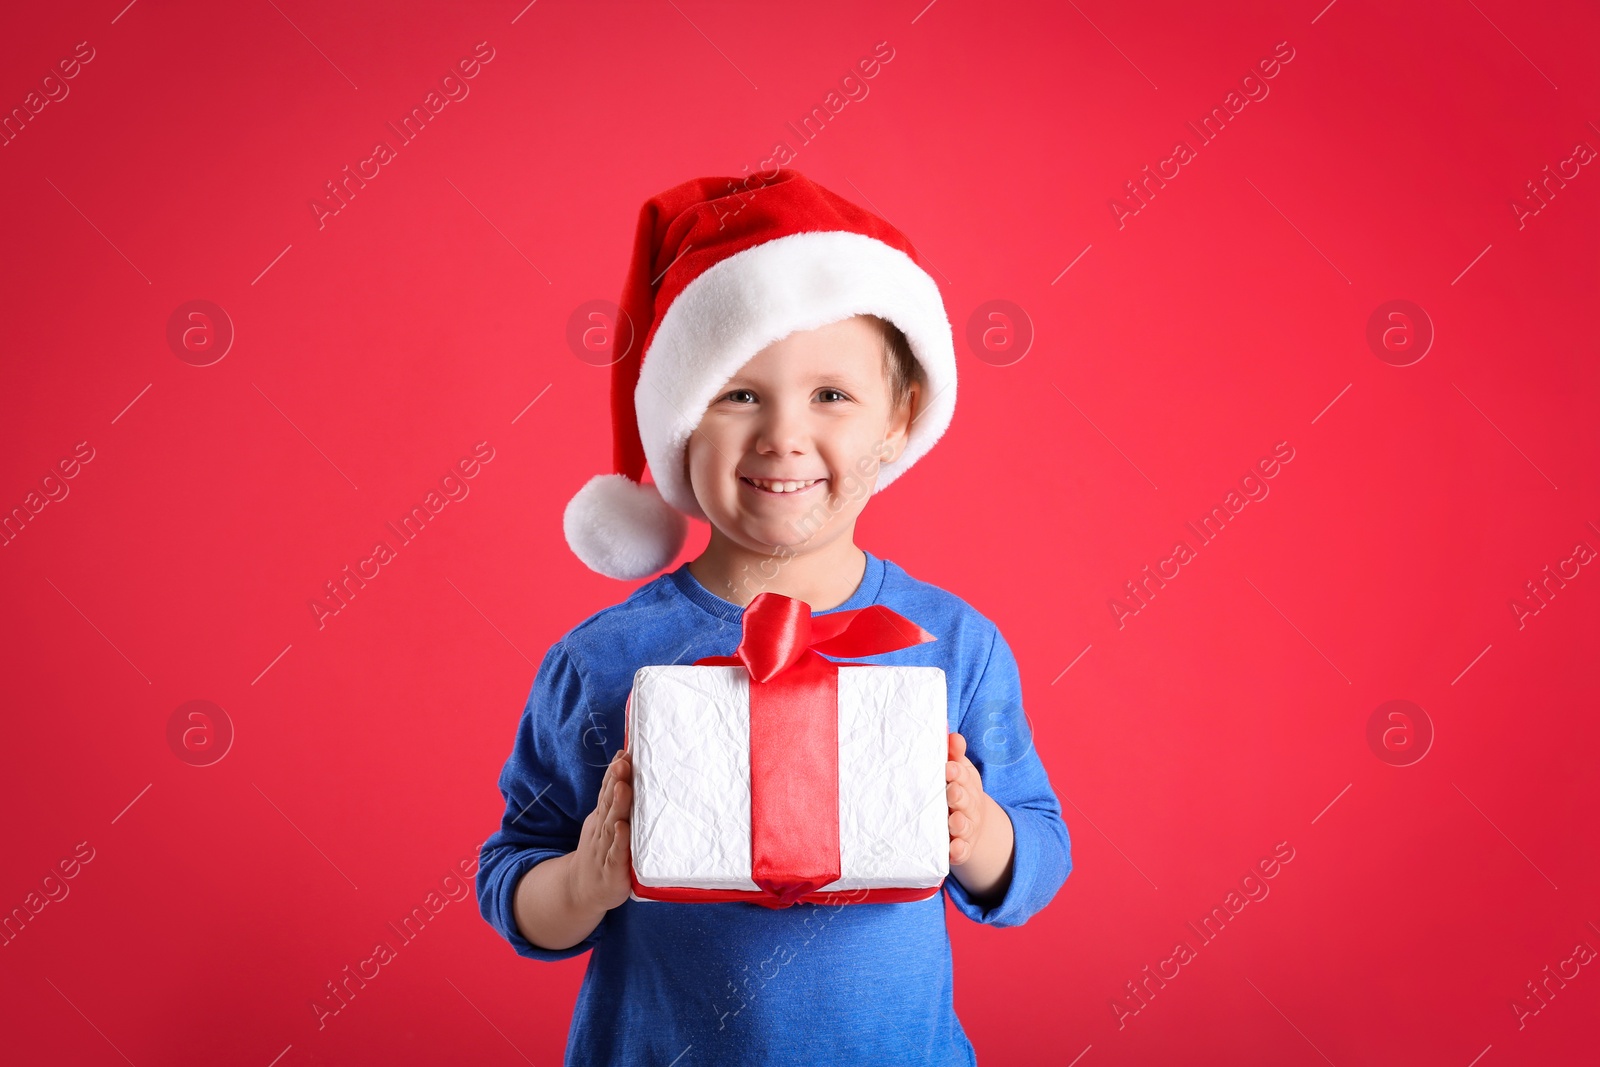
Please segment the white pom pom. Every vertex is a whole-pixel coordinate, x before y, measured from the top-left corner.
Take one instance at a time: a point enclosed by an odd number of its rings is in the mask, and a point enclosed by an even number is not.
[[[590,569],[617,580],[634,580],[655,574],[669,565],[682,548],[687,536],[687,518],[663,499],[655,485],[636,483],[623,474],[604,474],[590,479],[570,500],[562,518],[566,540],[573,551]]]

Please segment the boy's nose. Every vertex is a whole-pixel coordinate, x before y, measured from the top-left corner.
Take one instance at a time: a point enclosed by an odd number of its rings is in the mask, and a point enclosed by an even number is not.
[[[777,412],[764,419],[758,430],[756,444],[758,453],[783,455],[806,452],[809,448],[810,432],[802,418],[786,412]]]

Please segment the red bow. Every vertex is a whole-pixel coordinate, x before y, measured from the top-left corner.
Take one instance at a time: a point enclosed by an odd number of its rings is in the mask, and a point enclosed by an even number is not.
[[[742,639],[734,655],[704,657],[695,664],[745,666],[750,675],[750,755],[752,879],[775,899],[767,906],[784,907],[840,878],[838,750],[838,667],[823,656],[862,657],[891,651],[937,639],[916,623],[881,605],[813,616],[808,603],[773,592],[760,592],[742,614]]]

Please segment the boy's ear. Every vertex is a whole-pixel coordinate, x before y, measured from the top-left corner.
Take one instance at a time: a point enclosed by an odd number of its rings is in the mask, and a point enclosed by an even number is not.
[[[909,437],[910,427],[918,413],[921,396],[920,383],[912,382],[909,386],[909,394],[906,402],[891,415],[889,433],[885,440],[886,445],[890,447],[891,455],[882,462],[891,463],[898,459],[903,452]]]

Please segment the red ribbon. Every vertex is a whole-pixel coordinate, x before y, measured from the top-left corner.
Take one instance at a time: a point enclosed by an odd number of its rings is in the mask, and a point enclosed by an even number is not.
[[[772,592],[761,592],[749,603],[742,616],[742,639],[733,656],[705,656],[694,664],[744,666],[750,674],[750,743],[752,878],[771,899],[760,902],[784,908],[840,878],[838,747],[838,667],[824,655],[853,658],[874,655],[934,640],[932,633],[882,605],[812,616],[808,603]]]

